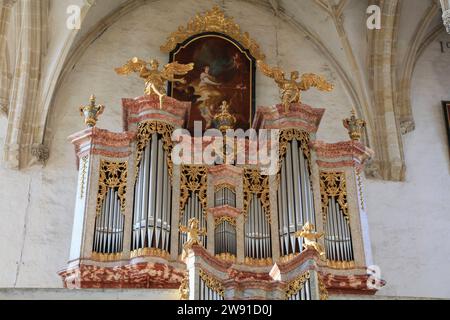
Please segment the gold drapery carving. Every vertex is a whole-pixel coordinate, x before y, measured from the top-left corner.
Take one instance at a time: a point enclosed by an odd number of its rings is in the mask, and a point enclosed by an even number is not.
[[[139,165],[142,158],[142,154],[148,144],[151,140],[153,134],[156,133],[161,135],[163,144],[163,148],[166,153],[168,168],[168,173],[172,180],[173,168],[172,155],[173,143],[171,137],[174,127],[166,123],[157,121],[147,121],[145,122],[141,122],[138,126],[136,140],[137,138],[137,145],[135,165],[135,178],[137,178]]]
[[[224,296],[224,292],[225,292],[223,284],[217,279],[213,277],[201,269],[199,269],[199,274],[200,278],[205,284],[208,288],[212,290],[218,294],[223,298]]]
[[[210,32],[216,32],[228,36],[241,44],[246,49],[247,49],[256,60],[264,60],[265,57],[256,41],[251,38],[247,32],[242,32],[240,26],[234,22],[233,18],[226,17],[224,12],[217,6],[215,6],[210,10],[202,14],[198,14],[188,22],[187,27],[181,26],[167,38],[167,42],[160,48],[162,52],[169,53],[173,51],[177,46],[194,35]]]
[[[334,197],[337,201],[344,215],[348,224],[350,219],[348,210],[347,193],[345,173],[343,172],[320,172],[320,187],[322,206],[323,221],[326,222],[327,216],[327,211],[329,199],[330,197]]]
[[[180,219],[184,214],[184,208],[189,197],[190,196],[190,192],[194,193],[195,191],[198,195],[202,205],[203,213],[206,217],[207,211],[207,175],[208,171],[206,166],[194,166],[184,165],[181,167],[180,186]]]
[[[99,183],[97,199],[97,206],[96,211],[98,216],[100,214],[102,205],[105,197],[109,188],[113,189],[117,188],[118,192],[118,196],[121,204],[121,211],[124,215],[125,208],[126,198],[127,170],[128,172],[128,162],[116,162],[101,160],[100,164],[99,177]]]
[[[294,295],[295,295],[299,292],[304,288],[304,285],[309,278],[310,280],[310,272],[308,271],[303,274],[299,276],[287,284],[285,295],[285,299],[287,300]]]
[[[244,192],[243,196],[244,200],[243,209],[243,213],[246,220],[248,217],[248,211],[251,199],[253,194],[256,194],[261,201],[265,216],[268,222],[271,223],[270,208],[269,175],[261,175],[260,170],[256,169],[245,169],[243,179],[243,190]]]

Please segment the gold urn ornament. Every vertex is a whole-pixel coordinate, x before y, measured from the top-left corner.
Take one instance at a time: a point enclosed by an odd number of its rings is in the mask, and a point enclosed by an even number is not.
[[[216,128],[220,130],[223,134],[224,133],[229,129],[234,129],[235,126],[237,121],[235,116],[230,113],[229,108],[230,110],[230,105],[225,101],[223,101],[220,107],[220,112],[217,113],[214,117],[213,122]]]
[[[96,97],[93,95],[91,95],[90,100],[90,104],[85,106],[81,106],[80,108],[80,112],[81,116],[84,116],[85,120],[85,124],[89,127],[94,127],[96,124],[98,120],[98,116],[99,116],[104,112],[105,106],[103,105],[96,105]]]
[[[366,122],[364,120],[356,118],[356,112],[354,108],[351,113],[351,117],[343,120],[343,124],[344,126],[348,131],[351,140],[355,141],[359,141],[361,138],[363,130],[366,126]]]

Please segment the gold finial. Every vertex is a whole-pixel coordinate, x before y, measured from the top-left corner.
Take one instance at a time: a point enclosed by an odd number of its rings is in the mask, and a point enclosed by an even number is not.
[[[312,249],[317,251],[322,258],[325,254],[325,251],[323,247],[320,243],[316,241],[324,236],[324,234],[323,233],[319,233],[315,231],[315,227],[312,223],[307,222],[303,227],[301,231],[296,232],[295,236],[297,237],[301,237],[305,240],[304,241],[303,245],[304,249]]]
[[[220,107],[220,112],[215,115],[213,121],[216,127],[217,128],[223,133],[225,133],[228,129],[232,129],[235,127],[236,121],[237,121],[235,116],[231,114],[229,110],[231,106],[226,102],[228,101],[223,101]]]
[[[361,138],[363,129],[365,128],[366,124],[365,120],[359,119],[357,117],[355,108],[352,108],[351,115],[351,117],[343,120],[343,124],[344,126],[348,131],[351,140],[355,141],[359,141]]]
[[[194,245],[199,245],[200,243],[200,236],[204,236],[206,235],[206,231],[204,228],[200,230],[199,224],[199,220],[196,218],[191,218],[188,222],[188,227],[182,226],[178,227],[180,231],[188,234],[188,238],[186,242],[183,247],[182,261],[183,260],[187,257],[189,251],[192,247]]]
[[[98,120],[98,116],[99,116],[104,112],[105,106],[103,105],[96,105],[96,98],[94,94],[93,93],[90,97],[90,104],[85,106],[82,106],[79,108],[81,116],[84,116],[85,120],[85,124],[89,127],[94,127],[96,124]]]
[[[194,68],[194,63],[182,64],[175,62],[171,63],[164,66],[163,70],[159,70],[159,60],[153,59],[147,62],[136,57],[134,57],[121,67],[115,69],[116,73],[120,75],[127,75],[133,73],[138,73],[141,78],[145,79],[145,88],[144,93],[147,95],[155,95],[159,97],[161,110],[162,108],[163,97],[167,95],[165,87],[166,81],[173,82],[178,82],[184,84],[185,80],[182,78],[175,78],[175,76],[180,76],[185,75]]]
[[[332,91],[334,87],[331,83],[327,82],[324,77],[312,73],[304,74],[300,77],[298,70],[291,72],[290,79],[286,78],[285,74],[281,69],[276,67],[272,68],[262,61],[258,61],[257,64],[262,73],[267,76],[274,79],[280,90],[280,97],[286,113],[290,111],[290,105],[293,103],[301,103],[301,91],[306,91],[313,87],[314,87],[321,91]],[[296,80],[300,78],[300,82]]]

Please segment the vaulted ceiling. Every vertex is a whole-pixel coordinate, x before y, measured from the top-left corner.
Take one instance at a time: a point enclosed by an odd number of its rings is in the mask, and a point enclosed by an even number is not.
[[[410,100],[411,80],[416,62],[428,44],[445,31],[441,21],[439,2],[433,0],[240,0],[268,10],[273,13],[273,19],[279,19],[291,25],[295,31],[310,40],[335,68],[348,96],[360,114],[368,123],[365,141],[378,154],[366,173],[372,177],[398,181],[404,179],[405,166],[402,136],[415,129]],[[3,0],[1,10],[0,37],[1,70],[0,75],[0,108],[8,122],[3,156],[5,164],[13,168],[23,168],[38,162],[44,162],[48,154],[46,136],[48,120],[55,94],[67,75],[90,44],[121,17],[146,3],[160,0]],[[382,30],[370,30],[364,27],[369,16],[366,9],[372,4],[380,6],[382,17]],[[66,26],[67,17],[66,10],[69,5],[78,5],[81,9],[82,23],[80,30],[69,30]],[[204,0],[225,7],[228,2],[239,0]],[[17,73],[16,64],[26,66]]]

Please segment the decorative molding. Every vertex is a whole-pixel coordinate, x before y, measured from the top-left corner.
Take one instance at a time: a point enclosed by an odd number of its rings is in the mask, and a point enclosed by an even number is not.
[[[181,26],[167,38],[167,42],[161,46],[161,51],[167,53],[171,52],[180,44],[195,35],[208,32],[215,32],[224,34],[239,42],[245,49],[248,49],[252,56],[259,60],[264,60],[265,57],[256,41],[251,38],[247,32],[242,32],[239,25],[234,22],[233,18],[226,17],[224,12],[217,6],[216,6],[202,14],[197,14],[195,18],[191,19],[188,23],[186,27]]]

